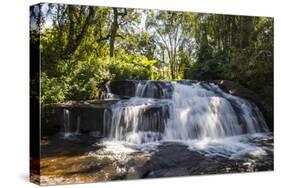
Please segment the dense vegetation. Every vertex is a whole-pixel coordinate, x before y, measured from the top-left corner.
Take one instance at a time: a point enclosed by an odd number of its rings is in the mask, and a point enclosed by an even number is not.
[[[165,79],[196,79],[201,80],[224,79],[235,81],[251,89],[271,103],[273,96],[273,18],[194,13],[116,8],[79,6],[56,4],[44,4],[31,10],[31,29],[33,33],[40,33],[41,65],[41,103],[62,102],[68,100],[78,100],[99,98],[100,88],[106,81],[113,79],[152,79],[156,80]],[[31,41],[38,40],[31,37]],[[35,27],[37,23],[41,27]]]

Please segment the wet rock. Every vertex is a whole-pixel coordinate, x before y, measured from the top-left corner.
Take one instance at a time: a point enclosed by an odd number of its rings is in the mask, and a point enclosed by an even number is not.
[[[157,99],[164,98],[171,98],[172,94],[172,85],[170,81],[158,81],[148,80],[150,81],[144,80],[113,80],[108,83],[109,91],[113,94],[123,98],[133,97],[139,94],[140,94],[140,93],[137,93],[137,88],[139,84],[143,86],[141,93],[141,97],[151,98],[155,98]]]
[[[125,97],[125,96],[129,97],[127,96],[131,97],[135,95],[136,87],[136,81],[132,80],[113,80],[109,82],[109,84],[110,92],[116,95]]]
[[[186,145],[181,145],[177,143],[169,143],[159,146],[158,150],[143,167],[141,171],[142,178],[172,177],[179,176],[199,175],[208,174],[236,173],[239,172],[251,172],[258,171],[273,170],[273,155],[267,155],[262,158],[257,158],[253,159],[245,158],[245,160],[234,160],[227,158],[216,156],[211,157],[203,154],[196,151],[189,150]]]
[[[159,145],[153,150],[145,152],[131,148],[136,151],[126,153],[110,149],[103,145],[99,145],[100,141],[96,140],[91,137],[78,137],[77,140],[66,140],[58,137],[54,137],[46,141],[46,144],[42,145],[40,168],[41,178],[41,183],[45,185],[67,183],[81,183],[103,181],[130,179],[170,177],[198,175],[247,172],[264,171],[273,170],[273,153],[268,152],[267,155],[247,157],[240,159],[233,159],[217,156],[209,156],[197,151],[191,149],[186,145],[180,143],[166,142]],[[269,142],[274,141],[269,139]]]
[[[103,118],[104,110],[108,108],[111,105],[118,101],[86,101],[84,102],[72,102],[57,104],[50,104],[42,106],[41,111],[41,130],[42,136],[51,136],[58,133],[62,133],[66,131],[66,130],[72,133],[82,133],[91,134],[92,132],[97,133],[102,136],[104,134],[103,125]],[[67,109],[68,113],[67,118],[65,113]]]

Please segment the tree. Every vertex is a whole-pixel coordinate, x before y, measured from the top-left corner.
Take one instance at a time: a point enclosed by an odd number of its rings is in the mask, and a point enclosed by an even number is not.
[[[69,100],[78,100],[98,98],[101,85],[110,79],[196,79],[200,80],[219,79],[226,79],[235,81],[259,93],[266,100],[272,104],[273,92],[273,18],[193,13],[150,10],[145,11],[125,8],[95,7],[57,4],[43,4],[38,7],[34,6],[30,11],[31,21],[31,43],[40,44],[41,56],[41,91],[43,103],[58,102]]]
[[[68,29],[69,29],[68,33],[68,37],[66,47],[63,54],[62,55],[63,58],[69,58],[70,55],[74,53],[84,37],[85,37],[90,26],[96,22],[94,16],[95,18],[96,11],[94,7],[88,6],[89,7],[82,6],[68,5],[66,8],[69,23]]]

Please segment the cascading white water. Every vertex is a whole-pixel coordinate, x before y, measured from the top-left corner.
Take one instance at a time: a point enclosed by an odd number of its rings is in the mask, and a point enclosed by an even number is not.
[[[119,99],[119,97],[111,92],[110,88],[109,84],[110,86],[110,81],[108,81],[105,85],[105,91],[103,91],[100,98],[104,100],[106,100]]]
[[[150,82],[151,81],[148,81],[144,83],[142,82],[140,82],[137,84],[136,91],[135,95],[140,97],[144,96],[144,94],[146,87]]]
[[[65,138],[71,135],[70,124],[70,111],[67,109],[63,109],[64,125],[64,136]]]
[[[234,107],[239,111],[237,113],[236,111],[238,117],[240,117],[240,121],[242,121],[242,122],[238,124],[244,124],[243,129],[244,127],[244,133],[251,133],[268,132],[269,130],[262,114],[258,108],[254,103],[252,103],[245,99],[243,99],[239,97],[233,96],[224,92],[217,86],[213,84],[207,85],[209,88],[229,101],[232,105]]]
[[[214,85],[208,83],[209,90],[198,84],[186,85],[175,83],[172,100],[174,105],[172,111],[173,116],[170,118],[166,127],[165,135],[165,139],[172,140],[179,140],[200,139],[211,138],[213,139],[249,133],[255,133],[265,131],[267,131],[267,127],[262,115],[256,106],[244,99],[227,94]],[[232,102],[236,104],[236,107],[240,114],[237,113],[233,107]]]
[[[104,121],[106,121],[104,130],[107,130],[107,137],[110,139],[129,142],[134,143],[138,143],[149,142],[159,140],[161,134],[159,124],[164,119],[160,119],[163,117],[162,113],[164,113],[165,108],[159,104],[157,100],[146,98],[134,97],[125,101],[121,101],[111,107],[110,111],[105,111]],[[153,108],[158,110],[155,112],[151,112],[148,118],[143,115],[150,110],[153,111]]]
[[[135,96],[149,98],[155,98],[164,99],[171,98],[170,93],[171,95],[170,86],[169,88],[170,82],[166,81],[154,81],[150,80],[148,81],[140,81],[136,86]]]
[[[109,132],[109,139],[114,140],[123,141],[136,144],[149,142],[157,140],[175,140],[182,141],[210,139],[217,139],[244,134],[262,132],[268,131],[266,124],[261,113],[255,105],[244,99],[229,95],[213,84],[185,83],[170,82],[173,88],[170,99],[159,99],[145,98],[156,95],[148,92],[155,92],[155,86],[151,86],[152,82],[148,81],[146,82],[139,82],[136,87],[136,96],[128,100],[119,102],[111,107],[110,111],[111,115],[106,114],[110,119],[106,124],[106,128]],[[160,108],[161,113],[156,114],[149,116],[149,123],[143,121],[151,108],[156,106]],[[164,131],[159,131],[159,126],[152,130],[141,130],[145,123],[150,126],[154,124],[162,124]],[[163,92],[167,97],[167,90]],[[168,108],[168,113],[164,112]],[[158,121],[162,118],[162,122]]]
[[[76,135],[80,135],[80,131],[81,117],[79,116],[77,116],[76,123],[76,127],[74,133],[72,130],[74,129],[71,129],[71,121],[70,116],[71,118],[71,113],[69,109],[63,109],[63,126],[64,124],[63,136],[64,138],[68,138],[73,136]]]

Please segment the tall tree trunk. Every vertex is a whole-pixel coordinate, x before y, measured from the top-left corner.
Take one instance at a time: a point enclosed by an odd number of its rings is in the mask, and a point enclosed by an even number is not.
[[[170,69],[171,73],[171,79],[174,80],[175,78],[174,67],[174,63],[172,62],[170,62],[170,67],[171,71]]]
[[[88,30],[89,26],[95,22],[94,18],[95,16],[95,11],[93,7],[89,7],[88,12],[88,14],[82,26],[81,32],[75,33],[75,27],[77,27],[74,14],[75,14],[75,6],[71,5],[68,6],[69,22],[68,41],[66,48],[63,53],[62,57],[66,59],[70,57],[69,56],[75,52],[82,40],[86,34]],[[79,24],[78,27],[81,27]]]
[[[113,22],[111,26],[110,39],[109,43],[109,47],[110,57],[113,57],[114,55],[114,51],[115,39],[117,31],[119,27],[118,20],[118,12],[117,8],[113,8]]]
[[[251,34],[252,34],[254,28],[253,25],[253,18],[248,16],[243,16],[241,19],[241,33],[240,48],[245,48],[249,47],[250,42],[251,38]]]
[[[109,43],[109,51],[110,57],[113,57],[114,55],[115,41],[116,35],[117,37],[117,32],[119,28],[119,24],[118,19],[119,16],[124,17],[126,14],[127,16],[127,9],[124,9],[124,12],[118,12],[118,9],[117,8],[113,8],[113,22],[111,26],[110,36]]]

